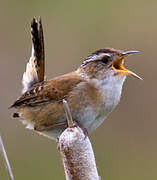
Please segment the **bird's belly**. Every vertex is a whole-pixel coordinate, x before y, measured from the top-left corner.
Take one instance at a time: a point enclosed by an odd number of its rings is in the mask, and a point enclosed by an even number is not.
[[[100,113],[99,112],[95,112],[91,106],[85,108],[83,113],[78,112],[76,113],[72,113],[73,120],[75,121],[84,128],[90,133],[96,129],[96,128],[100,126],[107,117],[108,113],[109,115],[109,110],[108,112],[104,112],[104,111]],[[40,134],[48,137],[52,139],[56,139],[62,132],[65,128],[65,126],[62,127],[56,128],[55,128],[48,131],[38,132]],[[63,119],[58,120],[61,122],[67,120],[63,118]]]
[[[97,112],[93,111],[91,107],[91,110],[89,107],[87,110],[85,114],[84,113],[84,118],[83,120],[81,116],[80,121],[80,123],[84,125],[82,126],[85,127],[88,131],[88,133],[90,133],[100,126],[107,117],[113,110],[115,107],[116,106],[107,107],[104,105],[102,105]]]
[[[108,115],[114,108],[114,106],[112,105],[110,106],[105,104],[101,104],[97,109],[95,109],[91,106],[89,104],[82,109],[73,110],[71,109],[72,116],[74,121],[76,121],[90,133],[93,131],[102,124],[102,122],[106,119]],[[46,112],[43,117],[40,114],[40,118],[43,118],[47,121],[52,122],[52,125],[54,121],[54,117],[55,117],[55,123],[61,122],[65,122],[67,117],[63,116],[63,113],[65,116],[64,109],[60,116],[57,112],[55,113],[59,115],[55,116],[54,112],[52,113],[47,105],[41,110],[41,106],[40,108],[36,108],[36,111],[34,111],[34,107],[32,112],[31,108],[26,108],[22,110],[22,116],[21,116],[23,124],[25,124],[27,129],[33,130],[36,122],[35,121],[37,114],[42,113],[42,111]],[[48,137],[52,139],[56,139],[66,127],[65,125],[63,126],[53,128],[50,130],[41,131],[37,131],[38,133]],[[37,120],[40,121],[40,119]]]

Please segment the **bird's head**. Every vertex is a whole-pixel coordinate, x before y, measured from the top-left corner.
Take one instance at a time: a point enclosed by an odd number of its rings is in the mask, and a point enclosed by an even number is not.
[[[129,75],[133,76],[139,79],[143,79],[138,76],[138,75],[131,71],[127,69],[123,66],[125,58],[130,55],[133,54],[140,52],[138,51],[124,51],[118,50],[111,48],[107,48],[105,49],[101,49],[96,51],[86,58],[83,62],[80,67],[80,70],[84,71],[90,78],[104,79],[105,77],[112,76],[116,76],[123,77]]]

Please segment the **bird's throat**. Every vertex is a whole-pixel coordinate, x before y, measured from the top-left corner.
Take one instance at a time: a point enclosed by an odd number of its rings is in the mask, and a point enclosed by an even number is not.
[[[99,82],[97,85],[100,90],[101,93],[104,100],[104,106],[107,111],[111,111],[115,108],[118,103],[119,103],[122,91],[123,84],[126,78],[126,76],[113,76],[115,75],[111,76],[100,81]]]

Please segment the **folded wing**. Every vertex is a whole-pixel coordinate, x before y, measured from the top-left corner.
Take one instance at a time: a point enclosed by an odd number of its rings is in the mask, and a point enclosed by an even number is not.
[[[61,101],[68,96],[69,92],[71,92],[73,88],[77,87],[78,84],[84,81],[77,73],[73,72],[70,73],[66,74],[53,79],[48,81],[44,81],[36,84],[31,87],[20,97],[12,104],[11,108],[14,107],[16,108],[24,106],[39,106],[45,103],[50,103],[52,100],[53,102],[54,103],[60,101]]]

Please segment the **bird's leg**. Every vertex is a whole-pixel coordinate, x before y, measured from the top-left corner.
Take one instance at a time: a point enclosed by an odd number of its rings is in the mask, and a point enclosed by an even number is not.
[[[65,126],[66,127],[67,126],[67,122],[65,121],[57,123],[56,123],[52,125],[47,126],[41,125],[43,126],[37,125],[34,126],[34,130],[41,131],[45,131],[53,129],[59,127]]]

